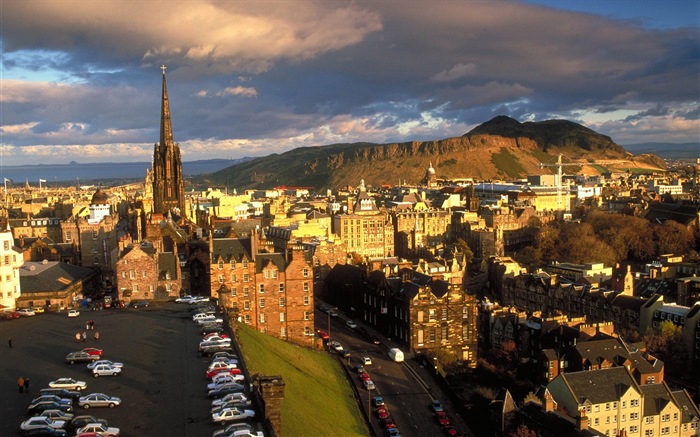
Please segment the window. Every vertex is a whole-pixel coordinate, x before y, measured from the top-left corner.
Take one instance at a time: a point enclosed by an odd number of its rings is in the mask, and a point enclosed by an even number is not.
[[[634,425],[631,425],[630,428],[630,433],[637,433],[638,431],[638,426]]]
[[[670,427],[662,427],[660,431],[661,436],[662,435],[666,435],[670,434]]]
[[[306,310],[303,314],[304,320],[308,320],[310,319],[309,316],[310,313],[307,311]]]
[[[231,290],[231,292],[232,296],[236,297],[237,295],[237,290],[234,286]]]
[[[129,270],[129,278],[131,279],[135,279],[135,274],[134,270]]]
[[[284,312],[280,312],[279,315],[279,320],[280,322],[284,322],[285,320],[285,314]]]
[[[666,422],[670,420],[670,414],[663,414],[661,417],[661,421],[664,422]]]
[[[224,277],[223,275],[219,275],[218,280],[219,283],[224,283]]]
[[[250,308],[250,302],[248,301],[244,301],[244,310],[249,310]]]
[[[286,332],[286,328],[284,327],[282,327],[280,332],[280,336],[283,338],[285,338],[287,336]]]
[[[429,322],[433,322],[436,321],[436,317],[435,310],[433,309],[429,309]]]
[[[263,275],[265,279],[269,279],[270,277],[270,271],[268,270],[264,270]]]
[[[424,312],[420,310],[417,313],[417,321],[418,323],[422,323],[424,318]]]
[[[245,269],[249,268],[248,267],[248,261],[244,259],[242,263],[242,267]]]
[[[223,261],[221,260],[219,260],[218,265],[218,269],[221,270],[223,269]]]
[[[260,315],[260,323],[265,323],[266,317],[265,319],[265,315],[266,314],[262,313]]]
[[[646,379],[646,384],[654,384],[655,382],[655,376],[648,376]]]
[[[236,263],[235,259],[232,258],[230,261],[230,268],[234,269],[236,267]]]
[[[282,292],[280,293],[284,292],[284,283],[279,283],[279,292]]]
[[[132,287],[132,292],[134,293],[138,293],[139,289],[138,291],[138,284],[133,284]]]
[[[280,307],[284,307],[285,305],[285,299],[286,298],[283,297],[279,298],[279,305]]]
[[[97,239],[98,234],[96,230],[93,230],[92,233],[92,239],[95,240]]]
[[[265,306],[265,300],[266,299],[262,298],[259,300],[259,304],[260,308],[264,308]]]
[[[271,270],[271,277],[274,279],[278,278],[277,277],[277,270]]]
[[[244,317],[245,322],[246,324],[250,324],[251,320],[251,318],[249,314],[246,314]]]
[[[630,420],[637,420],[638,418],[638,413],[636,412],[632,412],[634,413],[630,413],[629,418],[630,416]]]
[[[302,272],[303,277],[305,278],[309,276],[309,270],[308,268],[304,268]]]
[[[312,335],[311,330],[312,329],[308,326],[305,326],[304,329],[304,335],[308,336]]]
[[[65,238],[66,242],[71,242],[72,240],[72,235],[71,231],[66,231]]]
[[[122,278],[126,279],[126,272],[124,271],[122,271]]]
[[[429,328],[429,342],[433,342],[433,344],[436,340],[436,330],[435,328],[431,328],[430,330]]]
[[[448,311],[447,308],[442,308],[441,311],[441,320],[447,320]]]
[[[654,434],[654,430],[652,429],[647,429],[645,432],[645,436],[653,436]]]
[[[304,296],[303,301],[303,303],[305,306],[309,305],[309,298],[308,296]]]
[[[649,424],[653,424],[654,422],[654,416],[648,416],[646,417],[645,418],[645,423]]]
[[[146,271],[144,270],[142,270],[142,278],[146,278]],[[170,276],[170,272],[166,272],[166,279],[171,279]]]
[[[304,282],[303,285],[303,290],[304,292],[308,292],[309,290],[309,286],[308,282]]]
[[[633,407],[638,407],[639,405],[639,399],[633,399],[631,400],[630,401],[630,406]]]
[[[264,284],[260,284],[258,285],[259,291],[259,293],[262,294],[264,293]]]
[[[244,273],[243,276],[243,282],[246,283],[248,282],[249,277],[248,273]]]
[[[231,282],[234,283],[236,282],[236,274],[234,273],[232,274],[231,275]]]

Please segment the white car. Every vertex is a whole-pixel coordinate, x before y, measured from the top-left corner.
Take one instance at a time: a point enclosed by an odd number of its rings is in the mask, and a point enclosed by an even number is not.
[[[197,324],[201,326],[208,323],[213,323],[220,324],[224,323],[222,318],[215,318],[217,317],[211,315],[207,315],[205,318],[201,318],[196,320]]]
[[[75,390],[79,391],[83,390],[87,388],[87,383],[83,381],[78,381],[74,379],[70,378],[60,378],[56,380],[49,383],[49,387],[54,388],[63,388],[67,390]]]
[[[332,341],[331,343],[331,347],[335,350],[339,352],[343,350],[344,349],[342,345],[338,342],[336,341]]]
[[[108,365],[113,367],[122,368],[123,368],[123,363],[115,362],[113,362],[109,360],[97,360],[87,365],[88,370],[92,370],[96,367],[100,365]]]
[[[230,346],[231,344],[231,339],[226,339],[220,338],[222,339],[211,339],[200,342],[199,347],[200,349],[213,346]]]
[[[66,422],[63,420],[53,420],[47,417],[43,416],[35,416],[21,423],[20,428],[24,431],[48,427],[56,429],[61,429],[66,426]]]
[[[110,427],[101,423],[90,423],[75,431],[77,436],[83,433],[96,433],[96,435],[107,437],[118,437],[120,434],[120,429],[115,427]]]
[[[80,314],[81,313],[77,310],[73,309],[68,311],[68,317],[78,317]]]
[[[240,421],[249,419],[255,417],[255,412],[252,410],[244,410],[237,408],[226,408],[218,412],[212,414],[212,418],[213,422],[223,424],[234,421]]]
[[[370,357],[362,357],[363,366],[364,365],[371,365],[372,363],[372,361]]]
[[[105,376],[115,376],[122,372],[122,367],[117,367],[106,364],[100,364],[102,365],[95,366],[92,370],[94,377]]]
[[[191,301],[190,303],[207,302],[211,301],[209,296],[194,296]]]
[[[234,375],[230,374],[221,374],[212,379],[212,382],[207,385],[207,391],[213,390],[227,384],[234,383],[239,383],[245,380],[245,376],[241,374]]]
[[[352,329],[356,329],[358,325],[352,320],[348,320],[346,323],[347,326]]]
[[[35,312],[30,308],[22,308],[17,310],[18,313],[23,316],[35,316]]]
[[[239,402],[250,403],[250,400],[246,397],[244,393],[231,393],[221,398],[213,400],[211,404],[212,408],[220,406],[230,402]]]
[[[112,408],[121,404],[121,399],[117,397],[112,397],[103,393],[93,393],[83,397],[80,397],[77,404],[83,408],[87,409],[91,407],[108,407]]]
[[[178,303],[188,303],[192,302],[193,298],[194,297],[190,295],[186,295],[179,298],[175,299],[175,302]]]

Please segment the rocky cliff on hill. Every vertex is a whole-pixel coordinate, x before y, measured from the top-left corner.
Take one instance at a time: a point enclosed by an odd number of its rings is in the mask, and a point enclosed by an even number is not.
[[[564,162],[586,162],[590,164],[564,167],[565,173],[579,173],[596,174],[610,169],[635,172],[647,169],[665,169],[663,160],[653,155],[634,156],[608,137],[571,121],[555,120],[521,123],[509,117],[498,116],[460,137],[431,141],[384,144],[358,143],[299,148],[283,153],[259,158],[207,175],[205,183],[220,186],[227,184],[239,190],[251,188],[268,188],[281,185],[314,187],[318,191],[346,186],[357,186],[362,178],[367,185],[395,184],[401,182],[417,185],[424,176],[427,168],[431,162],[439,178],[472,178],[480,180],[521,178],[531,174],[556,173],[556,167],[540,167],[540,163],[554,163],[561,152]],[[607,161],[600,166],[594,161]]]

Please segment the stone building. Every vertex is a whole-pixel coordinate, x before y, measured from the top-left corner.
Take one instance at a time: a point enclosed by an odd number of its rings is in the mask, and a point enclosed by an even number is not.
[[[27,262],[20,268],[19,273],[21,288],[21,294],[17,301],[17,306],[26,308],[31,307],[43,307],[53,310],[71,306],[80,298],[91,295],[100,287],[100,276],[98,270],[59,262],[43,261],[41,262]]]
[[[12,309],[16,308],[16,300],[21,297],[20,276],[19,270],[23,263],[22,254],[14,245],[14,241],[12,232],[8,222],[4,231],[0,233],[0,301],[1,309]]]
[[[142,299],[168,299],[180,296],[180,282],[181,278],[179,261],[173,252],[160,252],[152,245],[146,242],[129,246],[121,253],[116,265],[116,269],[118,298],[127,302]]]
[[[418,254],[425,256],[436,253],[438,248],[442,248],[447,238],[446,234],[451,224],[451,215],[448,211],[440,210],[425,210],[421,211],[411,210],[395,210],[390,213],[395,232],[395,252],[397,256],[407,257]]]
[[[153,213],[166,215],[169,211],[179,217],[185,214],[184,180],[182,174],[182,165],[179,144],[174,143],[165,74],[165,69],[163,65],[160,135],[160,142],[155,144],[152,173],[153,193]]]
[[[271,243],[261,239],[261,234],[256,232],[248,238],[210,238],[211,268],[210,272],[212,296],[220,299],[222,305],[236,310],[239,316],[239,320],[257,330],[282,339],[309,346],[313,344],[314,329],[313,270],[310,254],[300,246],[294,246],[278,252]]]

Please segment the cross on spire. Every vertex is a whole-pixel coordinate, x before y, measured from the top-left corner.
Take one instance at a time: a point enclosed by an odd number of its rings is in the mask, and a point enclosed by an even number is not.
[[[165,75],[165,71],[167,67],[163,64],[160,68],[161,68],[163,75]]]

